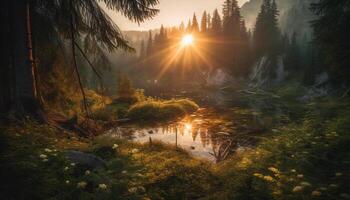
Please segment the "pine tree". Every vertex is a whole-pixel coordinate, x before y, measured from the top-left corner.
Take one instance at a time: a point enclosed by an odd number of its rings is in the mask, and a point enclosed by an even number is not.
[[[191,25],[192,29],[192,32],[199,32],[199,25],[197,19],[196,14],[193,15],[192,26]]]
[[[312,4],[312,9],[314,13],[318,16],[318,19],[314,21],[312,25],[314,30],[315,38],[316,43],[320,49],[326,56],[324,56],[324,62],[327,66],[327,68],[330,73],[332,80],[336,83],[340,84],[344,84],[350,85],[350,38],[350,7],[349,0],[318,0],[316,4]]]
[[[153,41],[152,32],[150,29],[149,34],[149,36],[147,46],[147,53],[146,51],[148,57],[149,56],[152,54],[153,46]]]
[[[142,59],[145,57],[146,53],[145,44],[144,40],[142,40],[141,43],[140,49],[139,58]]]
[[[202,16],[201,23],[201,32],[206,33],[208,28],[207,15],[206,11],[205,10]]]
[[[212,22],[211,29],[212,27],[212,32],[215,33],[221,33],[222,31],[222,23],[221,18],[217,9],[216,9],[213,14]]]
[[[257,18],[256,23],[254,30],[254,47],[257,56],[261,56],[265,54],[277,54],[280,49],[280,32],[278,26],[278,13],[277,6],[275,0],[271,1],[272,0],[264,0]]]
[[[189,20],[186,28],[186,32],[191,32],[192,30],[192,25],[191,20]]]
[[[232,8],[232,1],[230,0],[225,0],[224,4],[223,5],[223,12],[222,10],[223,16],[223,33],[225,34],[229,34],[231,31],[232,26],[231,28],[232,19],[231,16],[232,16],[231,14]]]
[[[207,15],[207,31],[210,31],[212,27],[211,20],[211,16],[209,12]]]
[[[179,30],[181,33],[185,31],[185,27],[184,22],[181,22],[180,27],[179,25]]]

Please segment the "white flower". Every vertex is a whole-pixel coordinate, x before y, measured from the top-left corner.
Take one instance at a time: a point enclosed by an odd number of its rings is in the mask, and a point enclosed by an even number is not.
[[[300,183],[302,186],[309,187],[312,185],[308,182],[302,182]]]
[[[127,174],[127,172],[128,171],[124,170],[123,169],[122,174]]]
[[[333,188],[335,188],[339,186],[336,184],[330,184],[329,186]]]
[[[132,150],[131,153],[138,153],[139,151],[139,150],[135,148],[135,149]]]
[[[65,181],[66,184],[70,184],[70,181],[68,180]]]
[[[45,148],[44,151],[49,153],[53,151],[47,148]]]
[[[48,162],[48,159],[44,159],[41,161],[45,162]]]
[[[311,196],[317,197],[321,196],[321,192],[316,190],[314,191],[312,191]]]
[[[74,163],[69,164],[72,166],[73,166],[77,165]]]
[[[53,153],[55,154],[51,154],[56,157],[57,155],[57,153]]]
[[[86,170],[85,173],[85,175],[90,175],[91,172],[88,170]]]
[[[336,175],[338,177],[344,175],[342,173],[338,172],[334,175]]]
[[[294,169],[291,170],[292,173],[296,173],[296,170]]]
[[[70,170],[69,169],[69,167],[67,165],[64,169],[64,171]]]
[[[99,189],[106,190],[107,189],[107,185],[105,184],[99,184],[98,188],[99,186]]]
[[[46,159],[47,157],[47,155],[43,154],[42,153],[39,157],[43,159]]]
[[[303,187],[301,186],[296,186],[293,188],[293,192],[299,192],[303,191]]]
[[[297,177],[299,178],[303,178],[305,176],[302,174],[298,174]]]
[[[82,188],[83,190],[86,186],[88,184],[84,181],[82,181],[77,184],[77,188]]]
[[[327,188],[325,187],[320,187],[320,190],[325,191],[327,191]]]
[[[117,144],[113,144],[113,145],[112,149],[116,149],[120,146]]]

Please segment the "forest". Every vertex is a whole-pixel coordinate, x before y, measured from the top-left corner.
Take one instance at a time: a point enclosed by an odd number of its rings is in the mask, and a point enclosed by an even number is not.
[[[260,200],[310,200],[314,199],[335,200],[350,199],[350,0],[222,0],[217,2],[192,0],[5,0],[0,8],[1,20],[0,113],[0,177],[3,182],[0,186],[0,199],[8,200],[27,199],[86,199],[171,200],[175,199]],[[140,29],[132,28],[136,23]]]

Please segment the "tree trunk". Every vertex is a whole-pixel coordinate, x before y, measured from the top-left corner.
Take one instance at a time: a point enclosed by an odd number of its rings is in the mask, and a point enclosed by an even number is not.
[[[10,31],[13,39],[11,45],[13,46],[12,59],[12,63],[14,75],[14,95],[13,108],[17,114],[24,115],[31,115],[35,117],[41,117],[41,110],[37,98],[35,78],[35,65],[34,65],[31,35],[31,29],[29,8],[29,4],[27,0],[16,0],[14,1],[10,0],[10,8],[12,28]]]

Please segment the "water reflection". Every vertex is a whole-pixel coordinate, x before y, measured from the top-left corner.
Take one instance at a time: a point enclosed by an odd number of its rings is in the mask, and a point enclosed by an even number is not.
[[[169,124],[160,126],[143,128],[129,127],[120,127],[110,132],[116,137],[127,138],[141,143],[145,143],[158,140],[175,146],[176,145],[190,152],[193,156],[210,160],[214,162],[219,162],[225,159],[229,155],[235,152],[243,150],[250,147],[254,142],[255,139],[245,134],[240,134],[235,131],[240,128],[234,127],[234,123],[229,120],[233,119],[225,119],[210,115],[208,111],[195,113],[197,115],[192,115],[177,123]]]

